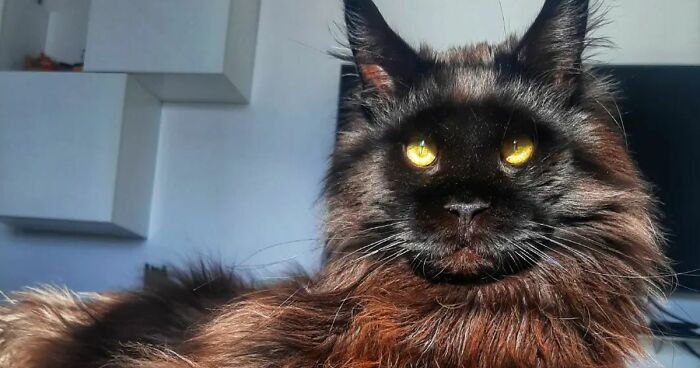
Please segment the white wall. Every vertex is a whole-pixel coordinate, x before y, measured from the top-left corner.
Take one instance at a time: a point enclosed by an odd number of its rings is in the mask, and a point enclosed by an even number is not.
[[[24,59],[26,55],[37,56],[43,49],[45,44],[48,21],[48,13],[43,10],[34,0],[6,0],[1,14],[2,18],[0,22],[0,70],[22,69],[24,63]]]
[[[227,264],[244,264],[246,270],[256,269],[255,265],[273,264],[271,274],[289,266],[277,262],[293,259],[312,269],[317,263],[318,253],[317,232],[319,210],[316,201],[333,141],[340,63],[325,55],[335,44],[333,34],[339,34],[332,22],[342,23],[339,0],[263,0],[252,102],[250,106],[166,105],[163,115],[150,235],[146,242],[17,233],[0,225],[0,291],[38,283],[59,283],[78,290],[103,290],[136,285],[144,262],[160,263],[179,262],[199,256],[221,259]],[[437,8],[434,1],[412,0],[376,0],[390,21],[412,43],[428,40],[439,48],[486,39],[493,41],[502,39],[506,32],[522,32],[536,13],[542,0],[503,0],[505,25],[497,0],[442,0]],[[671,6],[660,8],[661,0],[616,0],[615,25],[607,27],[620,48],[605,52],[599,59],[621,63],[645,62],[700,63],[700,42],[694,42],[700,34],[700,2],[696,0],[674,0]],[[270,248],[265,247],[284,242],[291,242]]]
[[[608,12],[607,16],[612,22],[601,29],[597,35],[610,37],[617,47],[607,50],[601,55],[600,60],[620,64],[659,64],[673,64],[700,65],[700,1],[696,0],[605,0]]]

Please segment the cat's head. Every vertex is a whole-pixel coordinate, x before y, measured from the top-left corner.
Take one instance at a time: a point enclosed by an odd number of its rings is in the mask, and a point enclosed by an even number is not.
[[[651,276],[663,264],[651,197],[628,153],[610,82],[591,72],[582,64],[584,51],[589,43],[589,5],[587,0],[547,0],[535,22],[522,38],[514,37],[499,45],[481,44],[437,53],[425,46],[416,51],[395,33],[370,0],[345,0],[349,44],[361,85],[347,97],[326,184],[327,216],[327,253],[330,259],[375,257],[383,262],[409,262],[423,276],[433,279],[491,280],[541,267],[588,262],[594,268],[607,268],[610,261],[619,266],[617,273]]]

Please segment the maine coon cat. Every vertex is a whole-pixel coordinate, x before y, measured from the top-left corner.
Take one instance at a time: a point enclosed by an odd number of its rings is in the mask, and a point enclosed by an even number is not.
[[[497,45],[480,44],[438,53],[425,46],[416,51],[391,30],[371,0],[345,0],[349,46],[362,84],[347,98],[325,186],[326,263],[320,273],[270,285],[251,285],[219,269],[202,267],[152,291],[96,295],[85,301],[58,290],[29,291],[12,295],[12,303],[0,309],[0,366],[30,368],[49,367],[210,368],[337,367],[360,368],[456,367],[485,368],[512,367],[620,367],[641,350],[637,337],[647,332],[644,319],[648,298],[658,295],[666,269],[652,196],[625,148],[624,135],[614,116],[614,85],[584,66],[582,54],[591,42],[588,0],[548,0],[529,31]]]

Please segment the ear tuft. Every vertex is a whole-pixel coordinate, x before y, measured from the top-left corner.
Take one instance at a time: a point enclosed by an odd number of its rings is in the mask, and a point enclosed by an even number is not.
[[[390,28],[374,3],[370,0],[345,0],[345,16],[349,42],[357,68],[365,87],[384,95],[400,92],[408,87],[420,69],[420,62],[417,53],[399,36]]]
[[[546,0],[542,10],[529,30],[525,34],[516,50],[517,61],[522,64],[528,74],[562,88],[572,89],[582,71],[582,57],[587,41],[589,10],[589,0]]]

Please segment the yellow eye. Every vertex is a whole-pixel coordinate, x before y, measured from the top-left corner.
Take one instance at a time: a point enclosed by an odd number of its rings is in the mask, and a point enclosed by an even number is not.
[[[410,162],[417,167],[423,168],[432,165],[436,161],[437,155],[437,148],[424,138],[418,138],[410,141],[405,147],[405,155]]]
[[[504,141],[501,148],[501,156],[504,161],[513,166],[519,166],[528,162],[533,156],[535,149],[534,143],[531,137],[523,135]]]

